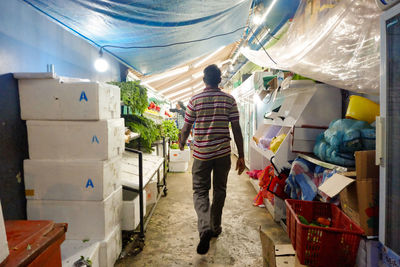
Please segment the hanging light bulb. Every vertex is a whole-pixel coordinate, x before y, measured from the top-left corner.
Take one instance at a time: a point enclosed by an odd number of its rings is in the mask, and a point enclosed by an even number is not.
[[[253,23],[256,25],[260,25],[262,22],[262,17],[258,15],[254,15],[253,18]]]
[[[109,66],[107,61],[103,58],[103,54],[102,47],[99,52],[99,56],[94,63],[94,65],[95,69],[99,72],[103,72],[107,71]]]

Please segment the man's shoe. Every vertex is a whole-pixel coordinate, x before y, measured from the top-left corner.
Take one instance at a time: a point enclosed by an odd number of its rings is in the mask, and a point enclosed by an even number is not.
[[[210,244],[209,244],[211,239],[213,235],[213,232],[210,230],[208,230],[203,233],[200,238],[200,241],[197,247],[197,253],[202,255],[207,253],[209,249]]]
[[[220,229],[216,231],[213,231],[213,235],[211,235],[215,238],[219,238],[217,237],[221,234],[222,230],[223,229]]]

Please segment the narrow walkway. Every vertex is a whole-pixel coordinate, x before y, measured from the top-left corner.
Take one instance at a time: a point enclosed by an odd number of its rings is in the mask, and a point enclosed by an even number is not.
[[[197,218],[193,207],[191,175],[190,170],[185,173],[168,173],[168,196],[160,200],[147,229],[145,246],[143,251],[135,256],[121,260],[116,266],[122,267],[127,266],[248,266],[263,266],[261,245],[259,233],[259,226],[276,228],[276,224],[266,210],[252,205],[252,201],[255,195],[255,191],[249,181],[248,177],[244,172],[240,177],[234,170],[236,162],[236,157],[232,157],[232,168],[229,176],[227,194],[222,221],[222,233],[218,239],[212,239],[209,253],[203,256],[197,254],[196,249],[199,239],[197,229]]]

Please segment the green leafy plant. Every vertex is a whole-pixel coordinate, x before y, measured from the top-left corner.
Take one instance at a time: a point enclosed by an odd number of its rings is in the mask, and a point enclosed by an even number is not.
[[[174,142],[178,141],[179,135],[179,130],[176,125],[174,121],[170,120],[164,120],[161,125],[161,132],[162,136],[168,137],[172,142]]]
[[[109,84],[117,85],[121,90],[121,99],[126,106],[130,107],[133,114],[143,114],[148,105],[148,101],[147,90],[146,88],[140,85],[140,81],[131,81],[127,82],[109,82]]]
[[[171,144],[170,148],[173,149],[180,149],[178,144],[174,143],[175,144]],[[184,146],[184,149],[188,149],[188,146]]]
[[[140,134],[140,138],[129,143],[127,146],[131,148],[138,148],[145,152],[152,152],[152,146],[153,142],[159,140],[161,136],[160,133],[160,126],[150,119],[145,117],[141,115],[130,115],[125,117],[125,125],[132,131]]]

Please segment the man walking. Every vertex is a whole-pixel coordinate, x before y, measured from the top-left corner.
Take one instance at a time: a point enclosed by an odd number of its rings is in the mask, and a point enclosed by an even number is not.
[[[194,160],[192,169],[193,183],[193,195],[194,205],[198,218],[198,229],[200,236],[200,241],[197,248],[197,253],[202,254],[206,254],[209,249],[209,242],[212,237],[218,237],[222,230],[221,225],[221,217],[226,195],[226,187],[228,174],[231,167],[229,121],[231,124],[234,137],[238,149],[239,157],[236,165],[239,175],[244,171],[245,167],[243,147],[243,139],[239,122],[239,115],[235,99],[232,96],[221,91],[218,86],[221,81],[221,72],[216,65],[211,65],[204,69],[204,76],[203,80],[206,86],[204,91],[192,97],[186,109],[185,122],[181,132],[179,143],[180,149],[183,150],[192,126],[195,122],[194,137],[194,149],[193,154]],[[209,191],[211,187],[211,171],[213,174],[213,201],[211,207],[209,201]]]

